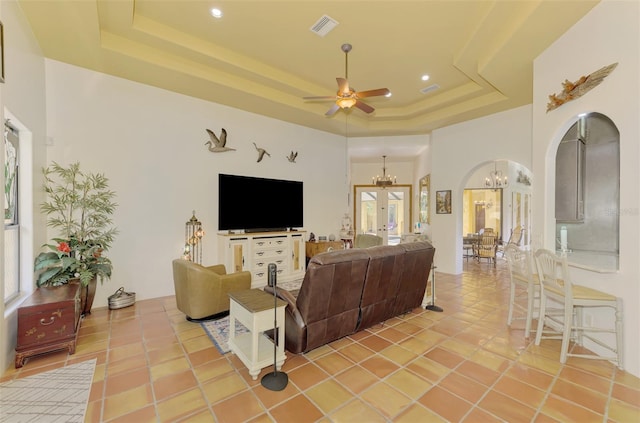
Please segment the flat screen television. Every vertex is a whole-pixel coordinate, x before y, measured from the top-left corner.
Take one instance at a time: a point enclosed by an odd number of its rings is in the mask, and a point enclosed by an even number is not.
[[[244,230],[248,232],[271,231],[281,231],[293,228],[303,227],[303,182],[223,174],[219,174],[219,193],[218,202],[219,230]]]

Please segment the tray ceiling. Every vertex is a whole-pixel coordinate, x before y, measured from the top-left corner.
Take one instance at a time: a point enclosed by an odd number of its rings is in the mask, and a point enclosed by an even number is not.
[[[533,60],[595,5],[597,1],[273,1],[218,1],[168,0],[156,1],[108,0],[96,1],[18,0],[45,55],[52,59],[320,130],[351,137],[426,134],[437,128],[532,103]],[[376,111],[368,115],[357,109],[340,111],[330,118],[323,115],[332,103],[304,101],[303,96],[334,95],[337,88],[336,77],[344,77],[344,54],[339,48],[344,43],[353,44],[353,50],[349,54],[349,83],[360,91],[387,86],[393,96],[365,99]],[[325,14],[339,23],[323,37],[309,29]],[[225,15],[215,20],[209,10],[214,3]],[[427,82],[419,78],[426,73],[431,76]],[[439,89],[425,90],[436,83]]]

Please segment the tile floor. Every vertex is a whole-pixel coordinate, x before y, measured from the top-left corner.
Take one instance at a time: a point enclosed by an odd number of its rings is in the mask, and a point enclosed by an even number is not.
[[[176,308],[174,297],[138,301],[135,306],[119,310],[96,309],[83,320],[76,353],[70,356],[63,352],[32,358],[20,370],[8,369],[1,381],[25,376],[96,357],[98,361],[86,416],[86,422],[324,422],[533,422],[640,422],[640,380],[607,362],[570,358],[566,366],[559,363],[559,341],[545,341],[539,347],[523,337],[523,321],[518,321],[511,329],[506,327],[508,276],[505,262],[501,260],[497,268],[471,260],[465,264],[464,275],[436,274],[437,304],[445,310],[441,313],[421,309],[302,355],[290,355],[282,369],[289,375],[289,384],[283,391],[273,392],[261,387],[260,376],[254,382],[240,361],[232,354],[220,355],[199,324],[188,322]]]

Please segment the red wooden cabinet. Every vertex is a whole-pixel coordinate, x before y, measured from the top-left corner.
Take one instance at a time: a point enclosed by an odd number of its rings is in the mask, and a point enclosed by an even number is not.
[[[25,358],[39,354],[68,348],[69,354],[75,353],[76,342],[80,318],[80,284],[69,284],[57,287],[40,287],[18,308],[18,325],[15,367],[18,368],[23,366]]]

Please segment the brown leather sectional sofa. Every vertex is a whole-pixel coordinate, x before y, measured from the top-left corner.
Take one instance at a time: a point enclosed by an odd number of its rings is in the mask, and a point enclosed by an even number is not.
[[[293,353],[307,352],[328,343],[410,311],[421,306],[435,251],[430,243],[423,241],[389,246],[380,246],[363,249],[337,250],[316,255],[310,261],[297,297],[293,293],[277,287],[277,296],[287,302],[285,329],[286,349]],[[273,293],[273,288],[265,287],[266,291]]]

